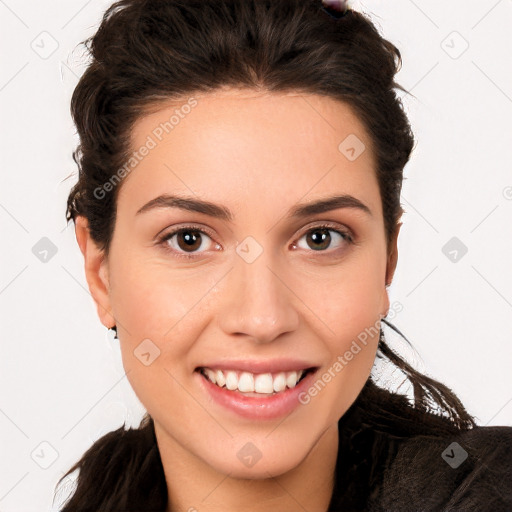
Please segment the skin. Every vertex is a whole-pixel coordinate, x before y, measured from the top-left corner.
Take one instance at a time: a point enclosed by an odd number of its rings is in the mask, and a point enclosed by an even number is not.
[[[311,512],[326,511],[333,491],[333,479],[338,443],[338,420],[354,402],[371,372],[379,337],[370,335],[365,346],[307,405],[300,405],[285,419],[249,421],[211,401],[199,385],[194,368],[215,359],[299,357],[320,366],[319,374],[326,372],[364,330],[377,325],[390,306],[386,285],[391,282],[397,261],[397,240],[400,224],[387,248],[381,201],[370,137],[347,104],[316,95],[282,94],[230,89],[195,97],[199,103],[125,178],[119,191],[115,229],[108,259],[89,236],[86,218],[76,218],[76,237],[85,260],[86,278],[103,326],[117,325],[124,368],[135,392],[152,417],[169,490],[168,511],[261,511],[270,509],[295,512],[300,506]],[[163,193],[191,195],[226,207],[233,212],[233,222],[175,208],[162,208],[135,215],[144,204]],[[292,221],[284,218],[291,206],[337,194],[351,194],[370,207],[371,215],[354,208],[343,208]],[[168,103],[137,121],[132,132],[133,149],[141,147],[158,124],[167,121],[181,103]],[[198,256],[192,260],[180,259],[173,252],[188,254],[181,235],[159,245],[154,238],[186,223],[209,230],[189,252]],[[319,250],[307,233],[325,220],[336,224],[328,230],[348,229],[354,238],[351,244],[331,230],[331,242]],[[367,147],[354,162],[338,150],[339,143],[354,133]],[[261,255],[249,265],[235,249],[249,235],[264,249]],[[133,353],[144,339],[151,339],[161,354],[147,367]],[[250,468],[241,463],[236,453],[249,441],[261,452],[261,459]]]

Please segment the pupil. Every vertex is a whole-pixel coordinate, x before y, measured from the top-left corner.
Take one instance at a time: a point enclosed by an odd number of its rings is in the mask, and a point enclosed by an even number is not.
[[[178,242],[181,248],[183,249],[198,248],[193,246],[195,243],[198,247],[201,243],[198,244],[199,237],[196,235],[197,231],[185,231],[183,232],[182,233],[183,237],[178,237]],[[185,246],[183,248],[181,242],[179,241],[183,238],[185,242]]]
[[[321,247],[311,247],[315,250],[316,250],[329,247],[331,236],[330,238],[329,230],[327,229],[317,229],[311,232],[311,237],[313,240],[314,244],[321,244]],[[321,233],[320,236],[317,236],[318,233]]]

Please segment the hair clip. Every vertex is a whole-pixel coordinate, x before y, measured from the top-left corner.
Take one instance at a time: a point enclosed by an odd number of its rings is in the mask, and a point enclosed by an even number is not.
[[[349,10],[348,0],[322,0],[323,5],[322,9],[332,17],[338,19],[346,15]]]

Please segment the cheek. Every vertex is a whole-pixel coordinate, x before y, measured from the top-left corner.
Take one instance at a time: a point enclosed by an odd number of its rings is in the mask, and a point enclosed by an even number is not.
[[[317,333],[321,330],[324,345],[329,353],[330,361],[321,369],[304,400],[310,400],[321,423],[333,424],[343,415],[358,396],[369,376],[374,364],[380,336],[380,305],[381,289],[377,286],[378,276],[365,275],[364,279],[347,279],[343,285],[330,288],[324,292],[330,296],[325,301],[325,312],[316,322],[314,328]],[[324,404],[330,404],[327,408]]]
[[[143,258],[135,254],[126,254],[121,258],[117,257],[113,270],[111,282],[112,286],[110,297],[113,309],[114,315],[129,333],[137,336],[144,335],[153,335],[159,338],[175,338],[175,332],[180,330],[180,320],[186,317],[197,308],[198,303],[214,283],[214,279],[207,279],[203,276],[187,271],[172,269],[164,258]]]
[[[124,253],[123,258],[117,258],[111,281],[111,299],[114,315],[120,326],[119,333],[123,365],[134,390],[145,407],[165,399],[165,395],[181,396],[179,383],[189,380],[198,357],[194,351],[195,344],[213,314],[215,297],[214,286],[222,278],[222,272],[193,271],[173,268],[162,258],[144,258]],[[179,406],[187,407],[186,401]]]
[[[382,309],[382,301],[385,291],[385,257],[375,246],[374,250],[362,250],[355,253],[350,258],[336,266],[332,266],[329,272],[323,271],[314,276],[298,280],[295,290],[299,290],[300,296],[305,298],[304,302],[309,306],[316,316],[316,322],[321,330],[328,338],[336,340],[344,340],[351,339],[367,327],[374,325],[379,316]]]
[[[202,286],[197,278],[186,281],[160,262],[147,259],[143,260],[126,255],[122,260],[118,259],[112,279],[111,299],[115,318],[121,326],[119,336],[123,366],[132,387],[138,398],[151,415],[158,418],[165,411],[170,414],[179,410],[181,414],[198,414],[194,404],[183,391],[182,386],[188,386],[192,366],[188,364],[189,353],[202,329],[201,317],[202,309],[198,302],[208,289],[207,283]]]
[[[342,407],[333,414],[341,414],[356,397],[367,379],[374,363],[379,340],[380,328],[380,314],[382,310],[382,302],[385,274],[385,259],[378,249],[371,251],[360,251],[357,257],[335,268],[328,279],[323,280],[320,285],[303,292],[309,294],[308,304],[315,313],[312,329],[321,337],[330,355],[330,362],[319,377],[321,381],[317,387],[321,387],[326,381],[332,401]]]

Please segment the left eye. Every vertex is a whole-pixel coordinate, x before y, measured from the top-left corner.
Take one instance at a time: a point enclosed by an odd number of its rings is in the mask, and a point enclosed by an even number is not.
[[[342,230],[336,230],[329,226],[318,226],[308,230],[299,240],[306,239],[307,247],[301,247],[307,250],[310,249],[314,251],[319,251],[324,252],[332,243],[333,238],[329,233],[335,233],[334,239],[338,239],[341,243],[340,246],[351,243],[353,238],[346,232]],[[300,248],[300,244],[296,244],[298,245]]]

